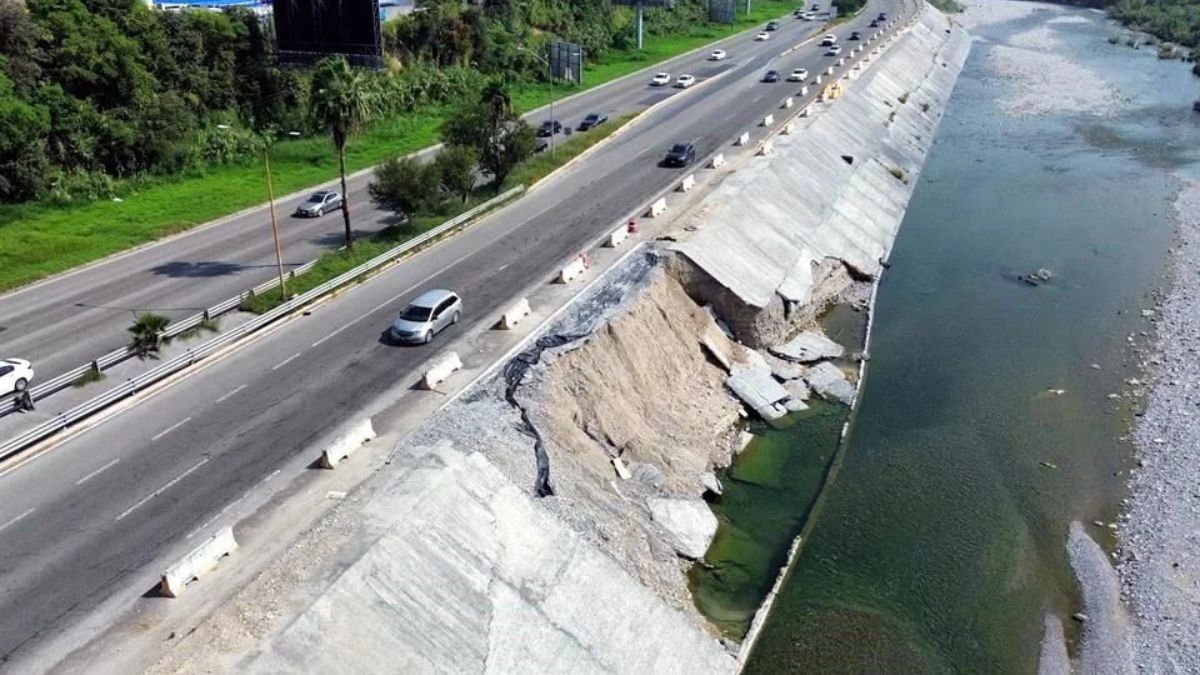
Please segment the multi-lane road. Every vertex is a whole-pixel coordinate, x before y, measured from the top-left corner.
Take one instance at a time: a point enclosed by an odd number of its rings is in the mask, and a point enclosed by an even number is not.
[[[573,168],[555,176],[520,201],[281,328],[20,467],[0,475],[0,664],[21,665],[21,659],[46,637],[58,633],[134,580],[150,580],[147,563],[209,522],[216,513],[282,467],[292,467],[331,426],[352,419],[410,384],[435,349],[391,347],[380,338],[403,304],[425,288],[442,287],[457,289],[467,303],[465,320],[438,339],[443,342],[467,335],[521,292],[547,279],[553,267],[605,232],[630,211],[679,179],[680,171],[657,166],[666,148],[682,138],[696,140],[700,157],[715,150],[754,124],[798,88],[795,84],[759,82],[765,69],[822,68],[830,61],[814,43],[780,57],[821,25],[790,20],[765,44],[744,36],[724,43],[730,59],[711,64],[698,57],[684,67],[702,80],[724,70],[719,80],[664,103]],[[90,282],[136,304],[157,266],[174,257],[195,264],[210,256],[244,255],[246,261],[270,258],[269,240],[260,247],[245,230],[261,230],[260,216],[249,216],[195,235],[127,257],[152,266],[123,275],[103,265],[26,292],[39,297],[83,297]],[[612,86],[562,107],[561,120],[593,110],[616,112],[654,102],[671,94],[637,81]],[[862,17],[839,27],[839,34],[865,29],[870,13],[899,10],[898,0],[875,0]],[[217,298],[245,286],[253,277],[234,274],[234,286],[221,288],[221,278],[203,280]],[[350,195],[358,201],[360,223],[377,222],[386,215],[363,205],[361,180]],[[163,297],[192,293],[180,279],[167,279],[158,288]],[[341,226],[333,217],[305,236],[313,240],[322,231],[336,232]]]
[[[276,266],[268,210],[262,208],[203,227],[189,233],[0,297],[0,358],[17,357],[32,360],[42,381],[77,367],[124,345],[135,313],[152,311],[174,318],[187,317],[274,277]],[[566,126],[574,126],[590,112],[603,112],[613,118],[645,108],[681,91],[676,89],[649,87],[649,74],[627,78],[578,95],[555,105],[555,116]],[[295,267],[342,243],[343,226],[340,211],[312,220],[289,217],[302,196],[277,202],[285,266]],[[705,61],[706,52],[678,57],[660,66],[674,75],[689,72],[702,81],[718,73],[782,50],[779,46],[817,28],[818,23],[787,20],[769,42],[745,44],[744,36],[718,43],[732,55],[727,62]],[[353,227],[361,236],[384,228],[393,214],[374,206],[367,193],[369,172],[348,182]],[[526,116],[534,124],[549,116],[543,108]]]

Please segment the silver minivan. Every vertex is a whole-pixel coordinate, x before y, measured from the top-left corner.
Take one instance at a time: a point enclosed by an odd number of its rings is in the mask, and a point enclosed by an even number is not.
[[[393,324],[389,332],[390,337],[398,342],[409,343],[429,343],[435,335],[444,329],[458,322],[461,317],[462,305],[461,299],[455,292],[448,290],[432,290],[424,293],[410,303]]]

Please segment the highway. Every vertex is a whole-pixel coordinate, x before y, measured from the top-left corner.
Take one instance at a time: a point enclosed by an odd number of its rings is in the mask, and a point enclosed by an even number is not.
[[[0,296],[0,358],[17,357],[32,360],[39,380],[46,380],[88,362],[129,342],[128,329],[136,313],[152,311],[176,319],[191,315],[276,276],[276,264],[268,210],[264,207],[202,227],[175,238]],[[650,74],[634,75],[555,104],[555,116],[572,128],[589,112],[604,112],[614,119],[680,93],[680,89],[649,87]],[[688,71],[700,80],[779,51],[819,28],[821,22],[804,22],[788,18],[767,42],[757,43],[738,36],[715,45],[730,51],[730,59],[719,62],[706,61],[708,51],[676,58],[654,67],[677,75]],[[343,222],[339,211],[314,220],[290,217],[303,196],[277,199],[285,270],[302,264],[343,243]],[[375,207],[366,191],[372,175],[368,173],[348,181],[352,224],[359,237],[385,228],[393,214]],[[526,116],[534,125],[548,118],[548,110],[541,109]],[[313,188],[336,187],[336,180]]]
[[[696,140],[700,157],[723,146],[799,89],[795,83],[759,83],[764,69],[823,68],[830,60],[813,44],[780,58],[777,54],[820,25],[789,20],[769,43],[754,43],[748,36],[725,46],[730,60],[692,69],[700,79],[728,69],[719,81],[664,104],[576,166],[553,177],[522,200],[288,324],[26,464],[0,476],[0,665],[15,664],[42,639],[58,634],[133,581],[153,578],[144,567],[167,547],[200,531],[222,509],[283,468],[283,481],[329,429],[397,399],[411,387],[424,362],[442,345],[487,328],[479,324],[526,289],[547,279],[556,265],[612,228],[628,211],[678,180],[683,172],[657,166],[666,148],[683,137]],[[421,290],[435,287],[453,288],[463,296],[467,314],[431,346],[407,348],[388,345],[381,336],[400,309]],[[192,258],[194,264],[222,246],[236,247],[248,257],[256,246],[236,231],[260,224],[251,217],[195,235],[126,259]],[[649,103],[668,95],[637,82],[596,92],[623,103],[576,102],[571,113]],[[144,273],[133,273],[104,285],[127,302],[140,302]],[[838,34],[865,29],[870,16],[881,9],[894,13],[897,0],[873,1],[861,17],[839,27]],[[84,292],[76,287],[98,272],[89,271],[61,281],[63,295]],[[179,278],[166,278],[161,291],[190,293]],[[335,232],[341,225],[332,217],[317,226]],[[361,220],[385,217],[359,206]],[[251,278],[232,274],[239,289]]]

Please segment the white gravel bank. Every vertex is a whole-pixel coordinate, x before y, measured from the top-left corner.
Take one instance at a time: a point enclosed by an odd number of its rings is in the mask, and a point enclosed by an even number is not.
[[[1134,434],[1142,467],[1134,473],[1131,483],[1133,495],[1121,531],[1120,572],[1135,624],[1133,656],[1142,673],[1200,673],[1200,180],[1185,187],[1176,201],[1178,232],[1171,285],[1157,315],[1157,342],[1150,358],[1151,382],[1145,413]]]

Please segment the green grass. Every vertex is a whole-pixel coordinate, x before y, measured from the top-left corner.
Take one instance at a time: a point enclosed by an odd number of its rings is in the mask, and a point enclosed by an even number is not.
[[[119,189],[120,202],[103,201],[66,207],[40,203],[0,206],[0,291],[18,287],[265,202],[266,192],[262,166],[256,161],[243,164],[213,167],[174,179],[151,179],[123,184]],[[553,88],[557,98],[591,88],[789,12],[799,4],[786,0],[756,0],[749,16],[740,15],[734,27],[705,24],[684,35],[646,37],[643,51],[612,52],[596,63],[588,65],[582,86]],[[347,144],[347,169],[356,171],[436,143],[445,109],[431,108],[381,121]],[[328,139],[322,137],[280,142],[271,149],[271,166],[275,195],[284,195],[337,177],[336,159]],[[521,110],[531,110],[550,102],[548,85],[520,85],[513,90],[514,101]],[[276,206],[284,212],[292,206],[284,203]]]
[[[81,388],[91,383],[104,380],[107,377],[101,372],[94,369],[90,369],[71,383],[74,388]]]
[[[483,186],[471,195],[465,203],[452,200],[437,211],[418,213],[404,226],[388,228],[371,237],[356,241],[353,249],[333,251],[323,254],[311,270],[288,281],[287,291],[290,298],[313,289],[458,215],[494,197],[497,191],[491,186]],[[631,114],[613,121],[590,132],[574,135],[568,140],[557,142],[554,156],[545,151],[523,162],[507,177],[500,192],[522,184],[529,188],[588,149],[610,136],[636,116]],[[262,294],[245,299],[240,307],[244,312],[263,313],[281,304],[285,299],[278,288]]]

